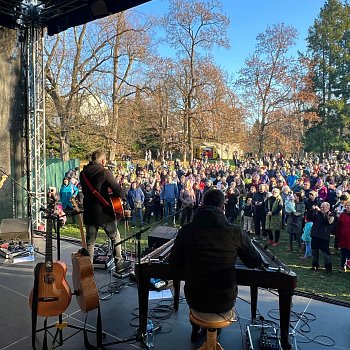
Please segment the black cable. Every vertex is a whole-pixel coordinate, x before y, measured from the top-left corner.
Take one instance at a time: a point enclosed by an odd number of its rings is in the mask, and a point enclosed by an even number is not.
[[[127,287],[127,283],[116,282],[112,282],[104,285],[99,288],[98,290],[100,301],[110,300],[112,298],[113,294],[117,294],[121,293],[121,291]],[[102,296],[106,294],[110,296],[104,297]]]
[[[152,319],[154,319],[165,320],[170,318],[173,312],[173,308],[169,306],[165,305],[159,305],[149,310],[149,314]]]
[[[318,318],[313,313],[305,312],[301,313],[297,313],[292,311],[291,314],[295,319],[290,322],[297,322],[301,321],[304,325],[298,331],[291,323],[289,328],[292,328],[294,332],[296,332],[306,338],[309,341],[305,341],[298,340],[297,343],[305,344],[314,343],[324,346],[331,347],[335,345],[334,339],[328,336],[324,335],[318,335],[313,338],[306,336],[305,333],[311,332],[311,328],[309,322],[315,321]],[[278,312],[279,314],[279,309],[272,309],[267,312],[269,317],[275,320],[279,320],[279,317],[272,316],[272,314]],[[325,338],[331,341],[328,343],[317,340],[320,338]],[[279,329],[279,325],[273,321],[268,321],[275,324],[277,329]],[[267,289],[273,295],[277,296],[278,295],[271,290]],[[303,328],[307,327],[307,329]],[[264,321],[267,322],[267,320]]]

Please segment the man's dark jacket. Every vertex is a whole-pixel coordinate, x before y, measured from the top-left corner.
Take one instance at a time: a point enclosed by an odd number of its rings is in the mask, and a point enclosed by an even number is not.
[[[308,219],[313,222],[313,224],[311,230],[311,237],[314,237],[329,241],[330,239],[330,235],[333,231],[334,227],[333,223],[329,223],[329,216],[321,211],[315,210],[311,210],[308,214]]]
[[[112,207],[104,207],[101,203],[91,191],[86,184],[83,176],[83,172],[85,174],[94,188],[105,198],[107,202],[110,202],[108,187],[112,190],[113,194],[119,197],[121,196],[121,188],[114,178],[111,172],[100,164],[93,162],[86,165],[80,175],[80,181],[84,195],[83,202],[84,212],[83,214],[84,224],[89,225],[98,225],[107,223],[115,220],[114,213]]]
[[[226,312],[233,307],[237,294],[235,264],[237,256],[243,261],[246,266],[253,268],[261,265],[261,257],[252,245],[248,236],[242,232],[241,227],[229,223],[224,214],[219,208],[210,206],[198,207],[192,221],[181,228],[177,236],[170,255],[170,261],[174,269],[184,270],[185,276],[185,296],[190,307],[201,312]]]

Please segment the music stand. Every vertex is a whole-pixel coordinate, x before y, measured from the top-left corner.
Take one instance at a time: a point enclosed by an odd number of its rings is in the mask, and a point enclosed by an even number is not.
[[[100,348],[102,343],[102,334],[103,336],[102,327],[100,319],[100,307],[98,307],[98,319],[97,330],[86,329],[87,314],[85,318],[84,327],[69,324],[68,322],[63,322],[63,318],[62,314],[58,315],[58,321],[54,324],[47,326],[47,316],[44,321],[44,327],[36,330],[37,318],[37,304],[38,300],[37,289],[37,278],[35,278],[33,293],[32,320],[32,348],[36,350],[35,340],[37,332],[44,331],[43,350],[47,350],[47,334],[49,329],[56,328],[56,331],[53,337],[51,348],[54,348],[54,344],[57,342],[59,346],[62,346],[65,340],[67,340],[82,331],[84,332],[84,345],[89,349],[95,350]],[[52,220],[54,226],[56,230],[57,250],[57,260],[60,260],[60,217],[56,214],[53,213],[52,207],[55,201],[49,198],[48,209],[42,208],[42,209],[46,214],[46,219]],[[63,336],[63,328],[72,328],[78,331],[64,339]],[[92,333],[96,334],[96,339],[97,345],[95,346],[90,343],[87,336],[87,333]]]

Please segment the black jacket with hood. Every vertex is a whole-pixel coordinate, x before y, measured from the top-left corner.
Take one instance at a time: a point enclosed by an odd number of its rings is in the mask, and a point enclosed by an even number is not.
[[[174,243],[170,256],[170,262],[174,268],[185,272],[185,296],[190,307],[198,311],[215,313],[228,311],[233,307],[237,294],[235,263],[238,256],[245,265],[252,268],[260,266],[262,262],[261,256],[252,245],[248,236],[243,232],[239,226],[229,223],[224,214],[219,208],[211,206],[204,206],[198,208],[192,221],[181,228]]]
[[[101,225],[115,220],[115,216],[112,207],[104,207],[102,204],[90,190],[84,180],[83,172],[89,180],[92,186],[105,198],[107,202],[110,202],[109,192],[109,188],[111,189],[114,195],[120,197],[122,193],[121,188],[114,178],[112,173],[101,164],[93,162],[89,162],[83,169],[80,175],[80,181],[84,197],[83,202],[84,211],[83,214],[84,224],[89,225]]]

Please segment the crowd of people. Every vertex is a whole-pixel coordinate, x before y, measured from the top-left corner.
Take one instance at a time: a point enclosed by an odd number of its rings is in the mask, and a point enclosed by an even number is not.
[[[288,236],[287,251],[301,253],[303,259],[311,259],[311,269],[316,270],[320,269],[320,252],[323,258],[324,268],[328,271],[332,270],[330,249],[340,250],[341,258],[340,271],[344,271],[344,266],[350,258],[350,153],[334,153],[322,158],[316,155],[307,155],[302,159],[284,157],[280,154],[267,154],[261,159],[251,156],[234,158],[234,164],[224,161],[195,160],[185,168],[178,159],[171,161],[157,161],[149,158],[143,163],[134,164],[131,159],[110,168],[117,182],[122,187],[121,195],[126,207],[132,211],[131,226],[142,226],[153,221],[160,221],[164,225],[174,225],[181,226],[191,221],[194,214],[201,205],[203,196],[211,188],[219,189],[225,196],[224,213],[229,223],[240,222],[244,231],[257,239],[265,239],[267,243],[277,247],[280,243],[280,236],[284,231]],[[60,190],[63,210],[70,210],[69,196],[75,196],[82,201],[81,192],[77,192],[79,185],[78,169],[71,176],[67,173]],[[335,235],[334,247],[330,247],[330,235]]]

